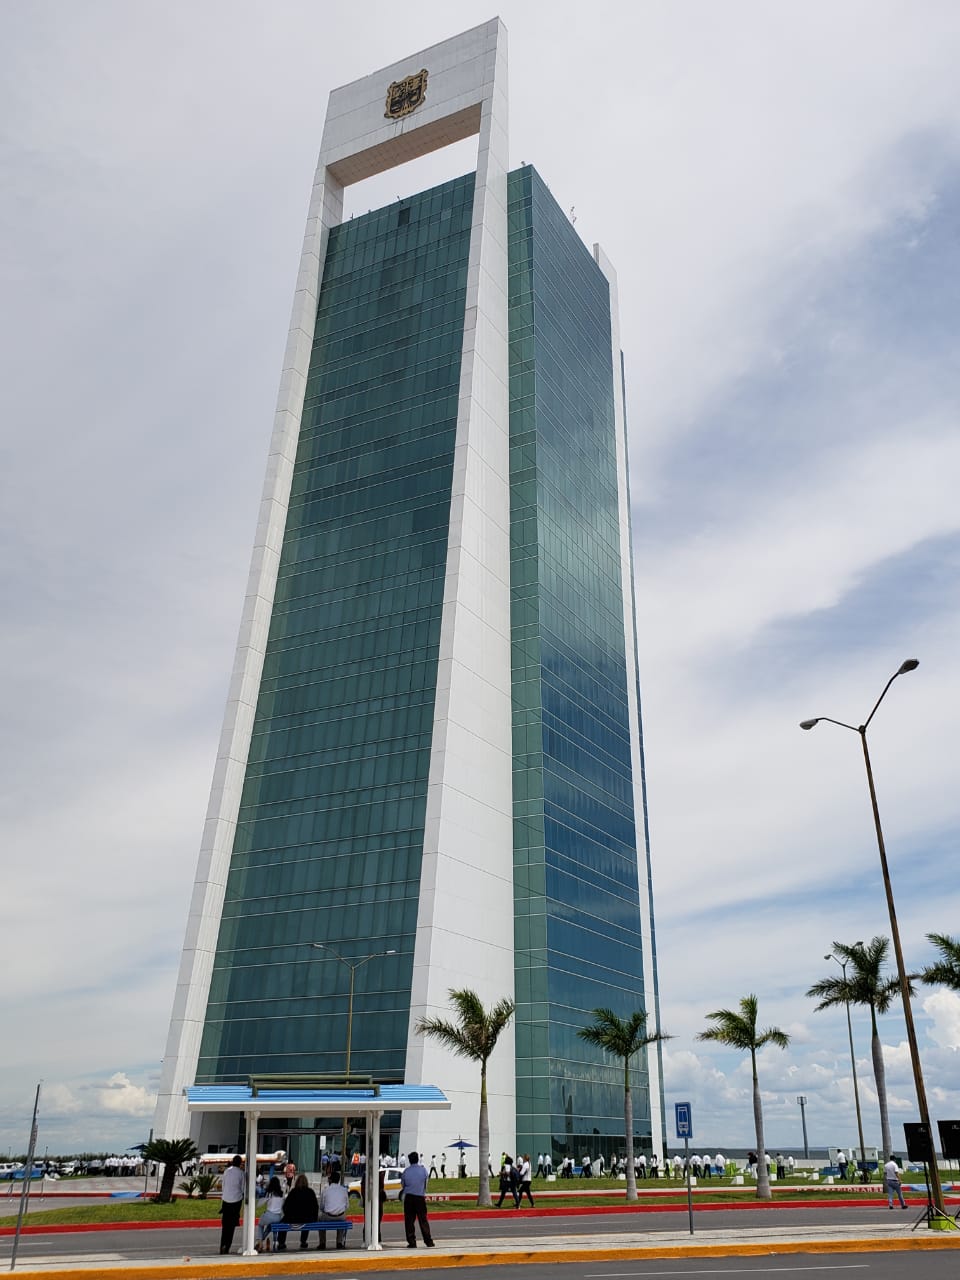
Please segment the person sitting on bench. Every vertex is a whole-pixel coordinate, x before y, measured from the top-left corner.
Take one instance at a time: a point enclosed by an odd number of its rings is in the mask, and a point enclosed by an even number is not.
[[[349,1200],[349,1195],[346,1187],[341,1184],[339,1171],[335,1169],[330,1174],[328,1185],[324,1189],[321,1196],[321,1205],[323,1218],[345,1218]],[[336,1247],[343,1250],[346,1246],[347,1233],[338,1230],[336,1234]],[[326,1248],[326,1232],[321,1232],[318,1248],[322,1250]]]
[[[279,1178],[274,1175],[270,1179],[266,1189],[266,1201],[263,1212],[259,1221],[259,1241],[262,1251],[268,1250],[270,1246],[270,1225],[282,1220],[284,1201],[283,1189]]]
[[[284,1200],[282,1221],[297,1226],[304,1223],[316,1222],[320,1216],[318,1200],[315,1193],[309,1185],[307,1176],[302,1173],[296,1176],[293,1187]],[[286,1250],[286,1233],[282,1233],[277,1240],[277,1251]],[[305,1250],[308,1246],[308,1231],[302,1230],[300,1234],[300,1247]],[[321,1248],[325,1243],[325,1233],[320,1232]]]

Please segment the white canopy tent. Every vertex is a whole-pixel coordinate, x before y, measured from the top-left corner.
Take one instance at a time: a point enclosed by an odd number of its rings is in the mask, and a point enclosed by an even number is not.
[[[256,1160],[260,1119],[328,1116],[333,1117],[361,1117],[365,1120],[367,1185],[364,1208],[365,1241],[367,1251],[380,1251],[378,1224],[379,1210],[375,1184],[369,1171],[378,1169],[381,1119],[385,1113],[409,1110],[449,1110],[451,1104],[439,1088],[429,1085],[384,1085],[325,1087],[281,1087],[275,1082],[253,1080],[250,1085],[193,1085],[186,1090],[188,1110],[192,1112],[244,1114],[246,1124],[246,1191],[243,1228],[243,1255],[253,1255],[256,1224]]]

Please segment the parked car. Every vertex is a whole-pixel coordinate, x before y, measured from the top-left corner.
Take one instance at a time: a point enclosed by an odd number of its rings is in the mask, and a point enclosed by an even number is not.
[[[385,1175],[384,1184],[388,1201],[399,1199],[401,1184],[401,1170],[392,1168],[383,1170]],[[351,1178],[346,1182],[349,1195],[359,1200],[361,1193],[361,1180],[357,1178]]]

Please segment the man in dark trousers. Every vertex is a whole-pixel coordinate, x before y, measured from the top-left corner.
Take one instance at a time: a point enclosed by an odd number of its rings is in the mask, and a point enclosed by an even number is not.
[[[222,1176],[221,1185],[221,1214],[222,1222],[219,1254],[228,1254],[232,1246],[234,1232],[240,1220],[245,1190],[245,1179],[241,1157],[236,1154]]]
[[[435,1247],[427,1217],[426,1204],[427,1170],[419,1161],[419,1154],[414,1151],[409,1153],[407,1166],[401,1176],[401,1195],[403,1200],[405,1233],[408,1249],[417,1247],[415,1226],[418,1222],[425,1247]]]

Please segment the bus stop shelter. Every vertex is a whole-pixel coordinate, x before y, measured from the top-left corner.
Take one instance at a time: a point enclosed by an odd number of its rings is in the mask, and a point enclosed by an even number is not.
[[[378,1170],[381,1120],[385,1113],[419,1110],[449,1110],[451,1104],[439,1088],[431,1085],[382,1084],[316,1087],[307,1087],[253,1078],[248,1085],[216,1084],[191,1086],[186,1091],[188,1111],[202,1113],[235,1113],[244,1115],[246,1124],[246,1191],[243,1214],[243,1255],[253,1255],[256,1226],[256,1161],[260,1121],[275,1118],[341,1117],[347,1115],[364,1119],[367,1183],[364,1204],[365,1247],[369,1251],[380,1251],[378,1224],[379,1211],[376,1176]]]

